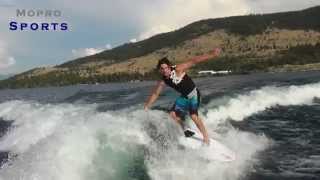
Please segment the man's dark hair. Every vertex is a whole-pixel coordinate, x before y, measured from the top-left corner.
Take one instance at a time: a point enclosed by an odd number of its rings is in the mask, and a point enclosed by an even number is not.
[[[172,63],[167,59],[169,58],[165,57],[163,58],[158,61],[157,68],[158,70],[160,68],[161,64],[166,64],[170,66],[172,66]]]

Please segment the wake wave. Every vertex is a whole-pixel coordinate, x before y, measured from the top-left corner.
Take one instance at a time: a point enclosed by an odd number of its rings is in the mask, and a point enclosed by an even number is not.
[[[1,138],[0,145],[0,151],[9,151],[17,156],[4,165],[0,171],[0,179],[5,180],[9,179],[13,180],[18,179],[28,180],[43,179],[62,180],[103,179],[103,176],[108,177],[112,177],[115,175],[112,162],[104,162],[103,166],[97,167],[100,162],[99,152],[104,152],[109,151],[109,153],[103,154],[104,159],[112,159],[116,153],[126,152],[126,154],[134,151],[128,151],[136,146],[148,143],[148,137],[141,130],[141,123],[136,123],[131,120],[129,116],[119,116],[109,113],[99,113],[95,111],[95,106],[76,106],[69,104],[52,105],[48,104],[44,105],[32,102],[16,101],[12,101],[0,104],[0,116],[5,120],[14,120],[13,125],[9,131]],[[107,168],[102,177],[98,172],[103,168]],[[137,115],[133,113],[133,118]],[[140,119],[136,116],[135,119]]]
[[[266,137],[236,130],[232,128],[225,134],[219,134],[220,140],[235,150],[240,146],[247,148],[235,151],[239,159],[233,163],[226,163],[208,162],[198,158],[197,153],[182,150],[177,145],[177,139],[182,133],[176,124],[162,111],[151,111],[147,113],[141,110],[128,110],[104,112],[98,112],[95,105],[49,104],[42,104],[26,101],[11,101],[0,104],[0,117],[5,120],[13,122],[12,127],[0,140],[0,151],[8,151],[15,155],[0,169],[0,180],[38,180],[42,179],[57,180],[66,180],[139,179],[153,179],[157,180],[176,179],[201,179],[212,178],[220,180],[229,179],[237,179],[246,174],[248,168],[258,161],[255,157],[255,153],[266,148],[269,142]]]
[[[12,127],[0,140],[0,151],[7,151],[17,155],[4,165],[0,171],[0,179],[27,180],[43,179],[62,180],[82,180],[89,179],[93,180],[108,179],[153,179],[157,180],[178,179],[215,179],[219,180],[238,179],[246,175],[253,165],[259,162],[257,153],[267,148],[271,143],[269,139],[263,135],[258,135],[248,132],[244,132],[234,128],[226,123],[229,118],[240,122],[247,117],[276,105],[308,105],[313,103],[315,98],[320,98],[320,83],[299,86],[279,87],[270,86],[232,97],[211,100],[210,104],[206,107],[208,112],[204,118],[205,123],[209,125],[208,130],[213,137],[218,139],[236,152],[237,160],[232,163],[223,163],[203,161],[198,157],[196,152],[192,152],[181,149],[177,144],[177,139],[182,133],[178,127],[168,116],[165,112],[154,110],[147,113],[142,110],[125,109],[116,111],[98,112],[96,105],[50,104],[40,104],[36,102],[24,101],[10,101],[0,104],[0,117],[5,120],[13,121]],[[223,132],[215,131],[222,126],[226,130]]]
[[[260,89],[251,91],[247,93],[231,98],[225,97],[216,100],[212,100],[208,106],[207,121],[213,126],[221,123],[228,119],[231,119],[237,121],[242,121],[243,119],[256,113],[258,113],[268,108],[278,105],[284,106],[293,105],[309,105],[313,103],[314,98],[320,98],[320,83],[315,83],[313,84],[303,85],[299,86],[279,87],[270,86],[264,87]],[[211,107],[215,106],[215,108]]]

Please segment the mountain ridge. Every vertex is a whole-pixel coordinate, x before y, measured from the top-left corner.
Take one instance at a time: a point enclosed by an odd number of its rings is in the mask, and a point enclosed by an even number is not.
[[[212,63],[209,67],[214,69],[231,68],[234,72],[249,71],[264,71],[280,65],[298,63],[302,65],[310,63],[316,63],[319,59],[317,52],[320,41],[320,5],[300,11],[282,12],[262,15],[260,14],[241,16],[235,16],[222,18],[201,20],[190,24],[180,29],[171,32],[159,34],[142,41],[134,43],[127,43],[112,49],[104,51],[95,55],[80,58],[52,67],[48,67],[36,68],[17,75],[5,81],[0,82],[0,88],[38,87],[52,85],[56,86],[81,83],[94,83],[98,82],[102,83],[111,81],[141,79],[156,79],[156,73],[154,69],[156,61],[162,57],[167,56],[175,63],[182,62],[190,57],[208,52],[212,47],[221,47],[225,50],[220,61]],[[305,58],[306,54],[302,53],[307,48],[312,49],[315,58]],[[293,60],[288,62],[281,57],[290,57],[289,53],[294,54]],[[200,70],[204,66],[199,66],[193,70]],[[274,61],[273,59],[279,59],[279,62]],[[303,62],[299,59],[308,59]],[[263,68],[258,64],[263,64]],[[233,66],[238,63],[238,67]],[[224,65],[220,65],[223,61]]]

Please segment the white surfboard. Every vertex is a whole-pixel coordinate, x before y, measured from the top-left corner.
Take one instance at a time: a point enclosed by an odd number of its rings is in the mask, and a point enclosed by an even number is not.
[[[186,148],[189,148],[197,151],[195,152],[197,153],[205,159],[211,161],[230,162],[235,160],[236,158],[235,153],[230,149],[218,141],[214,139],[210,138],[210,145],[206,145],[203,143],[203,139],[201,134],[195,131],[194,130],[195,134],[191,137],[181,137],[180,140],[180,144]]]

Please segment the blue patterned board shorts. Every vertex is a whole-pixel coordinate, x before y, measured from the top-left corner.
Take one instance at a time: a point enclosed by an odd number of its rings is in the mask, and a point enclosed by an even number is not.
[[[198,110],[200,103],[200,93],[197,89],[197,91],[196,95],[193,96],[188,98],[183,96],[178,97],[175,102],[171,110],[172,111],[176,112],[176,113],[179,117],[184,118],[188,113],[191,114],[197,114],[198,116]]]

